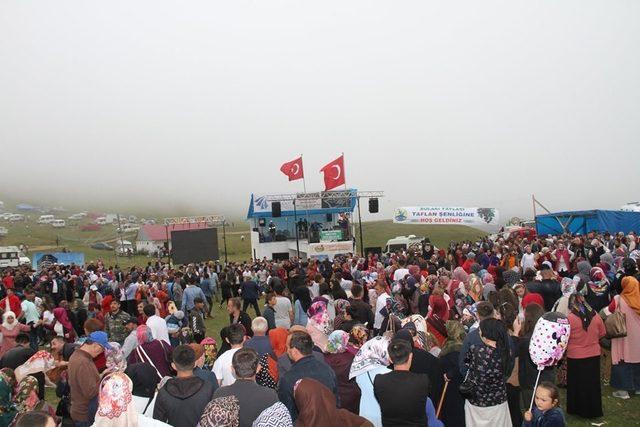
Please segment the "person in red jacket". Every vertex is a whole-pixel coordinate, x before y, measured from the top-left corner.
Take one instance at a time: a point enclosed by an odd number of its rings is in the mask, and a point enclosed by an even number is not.
[[[464,262],[462,266],[462,267],[467,274],[471,274],[472,273],[471,268],[472,264],[476,263],[475,258],[475,254],[474,252],[469,252],[466,256],[467,258]]]
[[[4,311],[4,312],[9,311],[13,312],[18,319],[22,312],[20,299],[14,294],[14,288],[6,288],[6,297],[0,300],[0,309]]]

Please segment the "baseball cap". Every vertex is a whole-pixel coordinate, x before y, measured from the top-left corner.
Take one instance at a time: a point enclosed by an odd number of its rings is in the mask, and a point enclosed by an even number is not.
[[[111,350],[112,348],[108,341],[108,336],[106,332],[102,331],[96,331],[89,334],[85,342],[90,344],[91,343],[95,343],[101,345],[104,349]]]

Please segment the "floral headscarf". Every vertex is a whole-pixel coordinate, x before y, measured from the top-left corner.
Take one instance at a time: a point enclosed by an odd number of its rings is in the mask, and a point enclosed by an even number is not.
[[[414,335],[414,343],[415,347],[422,349],[426,349],[426,341],[427,325],[426,321],[424,317],[418,314],[414,314],[403,320],[402,319],[401,325],[403,328],[410,324],[412,324],[415,329],[416,333],[412,335]]]
[[[577,289],[577,284],[579,283],[579,279],[575,280],[571,278],[566,277],[562,279],[561,284],[561,291],[563,295],[563,296],[568,297],[573,294],[576,293]]]
[[[35,409],[36,405],[40,402],[40,398],[38,396],[38,382],[36,378],[32,376],[26,376],[19,382],[14,399],[16,408],[19,413],[30,411]]]
[[[202,427],[239,427],[239,417],[240,409],[239,400],[234,396],[226,396],[217,398],[208,403],[200,419],[199,426]]]
[[[590,281],[587,283],[592,292],[597,296],[601,296],[607,293],[610,285],[609,281],[607,277],[602,268],[598,267],[592,267],[589,273]]]
[[[333,354],[343,353],[347,350],[347,346],[349,341],[349,335],[347,332],[340,330],[336,330],[331,333],[328,338],[328,342],[326,348],[327,352]]]
[[[215,361],[217,358],[217,345],[216,340],[210,337],[205,337],[199,344],[203,346],[205,358],[203,369],[211,370]]]
[[[41,372],[47,372],[55,367],[55,360],[49,352],[43,350],[39,350],[24,363],[15,370],[15,377],[16,381],[21,381],[25,376]]]
[[[101,383],[99,393],[99,406],[95,418],[95,427],[124,427],[137,424],[137,419],[138,415],[133,401],[132,392],[132,382],[130,378],[122,372],[117,372],[109,375],[104,378]]]
[[[388,352],[389,338],[381,336],[377,336],[366,342],[360,349],[354,358],[350,369],[349,380],[364,373],[381,366],[388,366],[390,363]]]
[[[339,328],[345,320],[347,308],[350,306],[350,302],[344,299],[338,299],[334,301],[335,312],[334,325],[334,329]]]
[[[349,342],[355,346],[355,347],[359,348],[367,341],[368,337],[368,330],[364,325],[360,324],[355,324],[352,328],[349,334],[350,337]]]
[[[331,324],[329,316],[327,309],[327,303],[323,301],[317,301],[312,304],[308,310],[309,321],[311,322],[313,326],[325,334],[329,334],[331,331]]]
[[[106,372],[110,372],[123,371],[127,368],[127,362],[122,351],[120,344],[116,342],[109,342],[111,349],[105,349],[104,353],[106,358]]]
[[[139,345],[140,345],[153,341],[153,336],[151,328],[150,328],[146,325],[141,325],[137,327],[136,332],[136,337]]]
[[[476,302],[480,301],[483,295],[483,285],[481,279],[477,275],[473,274],[469,276],[468,287],[469,291],[468,292],[472,299]]]

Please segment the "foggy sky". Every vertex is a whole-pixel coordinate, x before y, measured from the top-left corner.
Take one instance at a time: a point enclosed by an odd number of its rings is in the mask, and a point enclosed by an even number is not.
[[[553,210],[611,208],[640,199],[637,189],[640,124],[640,3],[636,1],[463,1],[459,2],[359,0],[339,1],[57,1],[4,0],[0,5],[0,198],[85,207],[115,205],[241,216],[246,212],[250,193],[288,193],[302,190],[302,182],[289,183],[278,167],[303,153],[307,190],[322,190],[321,166],[345,152],[347,185],[364,190],[385,190],[381,213],[368,219],[387,219],[397,206],[433,205],[498,207],[503,221],[514,215],[531,218],[531,193]]]

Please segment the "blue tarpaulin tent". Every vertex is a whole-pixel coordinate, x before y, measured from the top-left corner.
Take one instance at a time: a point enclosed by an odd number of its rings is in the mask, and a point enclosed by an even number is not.
[[[626,234],[631,231],[640,232],[640,212],[615,211],[607,210],[590,210],[586,211],[572,211],[553,213],[536,216],[536,230],[539,235],[556,234],[561,234],[567,232],[574,234],[585,234],[592,231],[615,233],[621,231]]]

